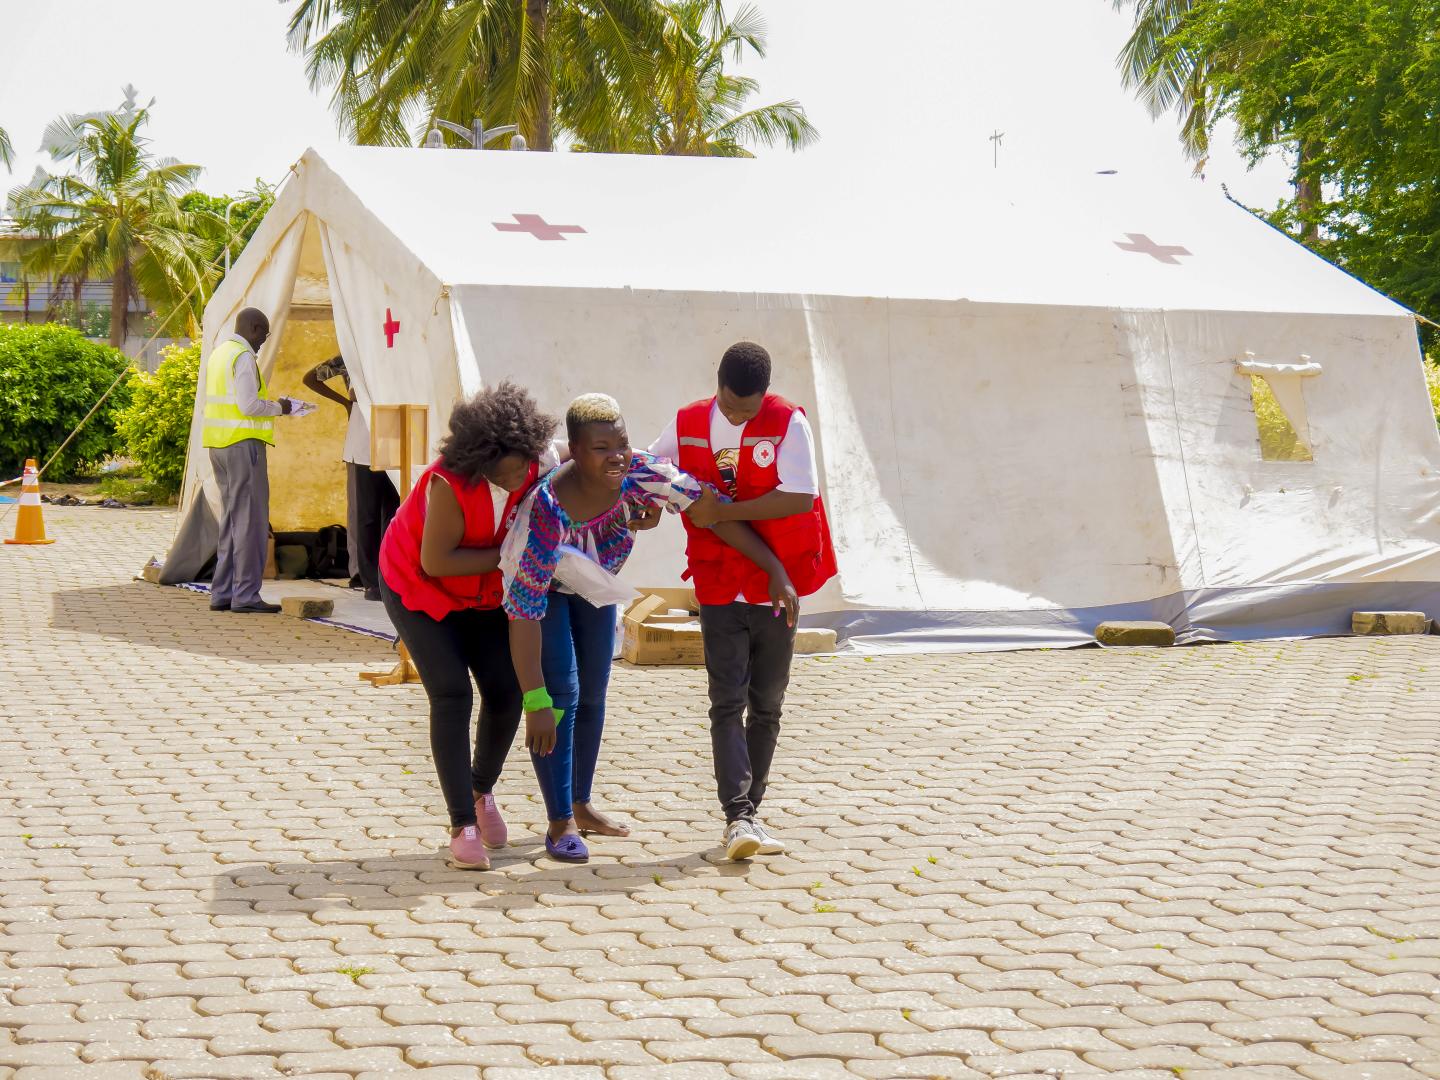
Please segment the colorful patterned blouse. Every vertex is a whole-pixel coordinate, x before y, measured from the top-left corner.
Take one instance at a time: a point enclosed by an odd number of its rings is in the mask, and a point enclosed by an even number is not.
[[[576,547],[613,574],[621,570],[634,545],[634,533],[626,526],[634,510],[662,506],[677,514],[701,496],[702,485],[670,462],[636,450],[615,505],[595,518],[579,523],[570,521],[553,490],[554,470],[542,478],[518,508],[516,519],[502,548],[500,566],[505,582],[504,609],[511,618],[537,622],[545,616],[550,589],[562,588],[554,579],[561,544]]]

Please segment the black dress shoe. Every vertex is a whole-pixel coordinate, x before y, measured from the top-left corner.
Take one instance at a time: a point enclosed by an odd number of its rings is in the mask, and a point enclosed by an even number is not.
[[[212,612],[218,612],[231,610],[230,602],[225,602],[223,603],[212,603],[208,606]]]
[[[278,613],[282,610],[281,605],[267,603],[262,601],[240,606],[231,606],[230,611],[237,613]]]
[[[364,592],[364,599],[368,601],[382,601],[382,596],[379,588],[366,588]]]

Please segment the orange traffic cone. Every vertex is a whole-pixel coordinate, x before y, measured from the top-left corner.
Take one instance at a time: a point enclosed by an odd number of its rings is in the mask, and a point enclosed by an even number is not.
[[[19,499],[15,538],[5,540],[4,544],[38,545],[54,543],[45,534],[40,496],[39,477],[36,459],[27,459],[23,470],[22,491]]]

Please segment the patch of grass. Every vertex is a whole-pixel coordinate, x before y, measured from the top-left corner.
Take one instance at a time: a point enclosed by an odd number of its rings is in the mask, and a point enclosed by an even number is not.
[[[660,873],[656,872],[652,874],[652,880],[655,885],[659,885],[662,884],[662,877]]]
[[[818,914],[832,913],[836,911],[834,903],[822,902],[817,901],[814,905],[814,912]]]
[[[939,862],[935,855],[927,856],[927,860],[931,865],[935,865]]]
[[[344,975],[350,978],[353,983],[358,983],[361,976],[374,973],[374,969],[369,967],[361,966],[346,966],[335,969],[337,973]]]
[[[1406,943],[1415,940],[1413,936],[1397,936],[1389,934],[1373,926],[1366,925],[1365,929],[1371,934],[1394,943]]]
[[[1370,673],[1356,673],[1346,676],[1347,680],[1351,682],[1358,682],[1379,678],[1378,674]]]

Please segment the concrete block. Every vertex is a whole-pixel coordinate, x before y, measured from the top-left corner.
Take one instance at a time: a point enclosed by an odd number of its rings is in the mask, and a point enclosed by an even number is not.
[[[292,596],[282,597],[281,602],[282,614],[305,619],[330,617],[334,610],[334,600],[305,597]]]
[[[1429,634],[1430,620],[1424,612],[1410,611],[1357,611],[1352,614],[1352,632],[1357,635],[1383,636],[1389,635]]]
[[[802,628],[797,629],[795,643],[795,654],[800,655],[808,655],[829,653],[835,651],[837,644],[837,632],[828,628]]]
[[[1101,645],[1116,647],[1135,647],[1139,646],[1166,647],[1175,644],[1175,634],[1173,628],[1165,623],[1149,621],[1113,621],[1099,624],[1094,635]]]

